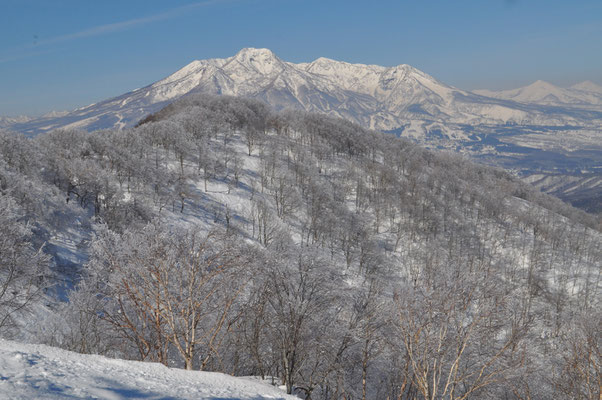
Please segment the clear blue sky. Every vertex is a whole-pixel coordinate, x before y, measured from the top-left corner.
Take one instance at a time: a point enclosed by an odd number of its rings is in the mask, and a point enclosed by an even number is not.
[[[588,79],[602,85],[602,0],[475,0],[471,1],[451,0],[372,1],[338,0],[218,0],[201,1],[111,0],[0,0],[0,115],[39,114],[54,110],[68,110],[121,94],[161,79],[195,59],[230,57],[243,47],[268,47],[284,60],[295,62],[311,61],[321,56],[351,62],[385,65],[410,64],[449,84],[465,89],[487,88],[498,89],[522,86],[541,78],[559,85],[569,85]]]

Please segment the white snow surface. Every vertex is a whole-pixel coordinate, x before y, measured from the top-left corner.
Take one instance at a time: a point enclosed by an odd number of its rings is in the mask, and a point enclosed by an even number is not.
[[[252,378],[239,378],[219,373],[192,371],[167,368],[161,364],[111,359],[96,355],[84,355],[44,345],[28,344],[4,340],[0,340],[0,399],[109,399],[113,400],[137,398],[150,399],[193,399],[197,400],[254,399],[296,399],[296,397],[287,395],[280,389]]]

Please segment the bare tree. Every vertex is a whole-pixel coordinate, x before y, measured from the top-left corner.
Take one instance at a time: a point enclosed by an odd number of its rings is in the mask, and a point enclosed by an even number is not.
[[[507,294],[495,286],[493,277],[484,275],[482,271],[470,274],[451,268],[446,271],[439,271],[439,276],[430,288],[424,286],[398,293],[396,299],[398,310],[397,325],[400,338],[409,359],[412,383],[424,399],[465,399],[501,381],[521,363],[520,344],[527,328],[527,322],[522,315],[513,316],[513,310],[509,309]]]
[[[17,327],[17,318],[21,313],[25,312],[32,303],[40,294],[48,274],[49,257],[42,252],[42,248],[35,249],[31,242],[32,232],[27,226],[19,222],[19,209],[11,198],[0,193],[0,224],[2,228],[0,232],[0,332],[7,334]]]
[[[576,399],[599,400],[602,396],[602,350],[601,346],[602,338],[600,327],[602,323],[602,319],[599,311],[594,311],[593,315],[581,316],[576,322],[574,329],[566,343],[567,348],[563,358],[562,369],[555,379],[555,387],[568,398]]]
[[[197,366],[202,369],[214,358],[219,358],[222,331],[227,324],[231,309],[245,285],[246,280],[240,278],[244,263],[239,255],[223,240],[219,245],[213,234],[206,235],[194,230],[172,234],[151,224],[139,234],[126,233],[121,239],[107,233],[96,242],[97,251],[92,261],[92,268],[111,271],[108,279],[110,283],[105,294],[108,300],[103,315],[118,332],[135,345],[141,359],[149,358],[166,363],[168,346],[172,344],[183,360],[186,369],[192,369],[198,356]]]
[[[270,329],[272,337],[279,349],[282,377],[288,394],[292,393],[299,372],[307,361],[306,358],[318,332],[320,325],[317,321],[323,316],[328,315],[325,311],[329,307],[333,292],[326,290],[328,279],[322,274],[327,270],[318,256],[310,250],[299,252],[290,259],[281,259],[271,265],[270,278],[270,296],[268,300],[273,317],[272,325]],[[292,261],[294,265],[286,265]]]

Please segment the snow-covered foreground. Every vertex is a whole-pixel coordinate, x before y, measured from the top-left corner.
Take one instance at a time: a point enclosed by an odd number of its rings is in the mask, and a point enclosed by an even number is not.
[[[12,341],[0,340],[0,399],[9,399],[167,399],[295,399],[280,390],[267,384],[243,378],[238,378],[219,373],[202,372],[168,368],[160,364],[111,359],[95,355],[83,355],[44,345],[24,344]]]

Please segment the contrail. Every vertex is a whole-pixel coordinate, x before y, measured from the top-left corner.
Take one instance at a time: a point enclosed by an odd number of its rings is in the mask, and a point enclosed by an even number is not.
[[[33,56],[40,54],[48,53],[50,51],[34,51],[34,49],[44,46],[85,38],[99,36],[115,32],[122,31],[147,24],[176,17],[184,13],[193,9],[231,1],[232,0],[207,0],[189,4],[171,9],[160,13],[148,16],[136,18],[124,21],[101,25],[76,32],[47,38],[36,38],[34,44],[26,46],[13,54],[0,58],[0,64],[3,63]]]
[[[134,27],[150,23],[175,17],[191,9],[207,6],[228,1],[226,0],[209,0],[189,4],[171,9],[160,13],[144,17],[136,18],[120,22],[101,25],[77,32],[53,37],[38,41],[38,45],[42,45],[58,43],[88,37],[99,36],[105,34],[121,31]]]

